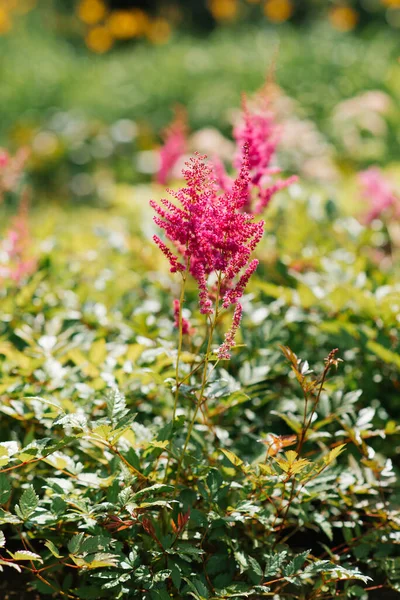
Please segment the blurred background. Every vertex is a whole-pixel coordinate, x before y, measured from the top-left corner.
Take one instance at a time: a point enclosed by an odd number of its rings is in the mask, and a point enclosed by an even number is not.
[[[262,85],[269,71],[276,84],[276,107],[284,126],[281,163],[288,169],[313,178],[334,179],[336,172],[364,168],[371,164],[389,164],[397,158],[400,139],[399,109],[400,97],[400,0],[0,0],[0,144],[14,150],[23,146],[30,150],[28,169],[41,199],[90,201],[106,199],[114,181],[136,183],[151,181],[157,168],[155,152],[178,104],[186,108],[188,129],[193,133],[206,130],[205,138],[221,133],[228,142],[242,91],[251,93]],[[324,164],[314,162],[316,156],[326,158]]]

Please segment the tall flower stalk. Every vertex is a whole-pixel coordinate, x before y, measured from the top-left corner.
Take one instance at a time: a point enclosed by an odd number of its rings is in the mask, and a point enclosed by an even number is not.
[[[263,87],[257,95],[249,101],[244,95],[240,118],[233,130],[233,137],[236,147],[232,168],[227,172],[223,163],[218,156],[213,156],[210,166],[214,178],[221,189],[227,193],[231,193],[237,177],[230,172],[239,173],[244,159],[244,148],[246,148],[248,165],[248,182],[246,187],[243,191],[243,198],[242,211],[258,215],[262,213],[268,206],[276,193],[297,181],[297,176],[286,178],[275,178],[280,172],[280,168],[276,164],[276,154],[281,132],[276,122],[276,116],[271,109],[271,104]],[[160,150],[160,163],[157,179],[158,183],[165,184],[172,176],[177,165],[183,158],[189,146],[187,138],[188,129],[185,114],[177,111],[175,118],[165,131],[164,138],[164,144]]]
[[[235,335],[240,325],[242,310],[239,301],[251,276],[257,268],[258,261],[251,256],[263,234],[264,221],[255,221],[254,215],[244,212],[244,207],[247,201],[250,179],[249,146],[246,142],[243,149],[242,162],[237,178],[233,182],[230,190],[223,190],[217,184],[212,166],[207,164],[204,156],[197,155],[189,160],[183,173],[187,185],[175,192],[170,190],[173,200],[162,199],[160,205],[151,200],[151,205],[156,213],[154,221],[163,230],[166,241],[155,235],[153,239],[169,262],[171,272],[180,274],[182,280],[180,299],[175,301],[175,322],[178,326],[179,334],[176,368],[176,380],[173,416],[174,421],[179,401],[180,375],[180,361],[184,334],[190,332],[190,326],[182,314],[185,298],[185,289],[188,276],[192,277],[197,284],[200,313],[205,315],[208,328],[205,353],[200,364],[195,366],[185,380],[202,368],[199,391],[196,395],[196,401],[183,449],[178,461],[177,478],[179,477],[183,461],[199,411],[206,404],[205,391],[209,376],[209,365],[213,352],[214,334],[221,316],[232,304],[235,308],[232,325],[217,353],[217,360],[230,359],[230,349],[235,345]]]

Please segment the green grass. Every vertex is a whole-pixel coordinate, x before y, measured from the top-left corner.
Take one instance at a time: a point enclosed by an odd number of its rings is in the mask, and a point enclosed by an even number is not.
[[[39,21],[29,20],[20,29],[0,39],[0,73],[2,84],[0,92],[0,133],[3,137],[19,120],[39,122],[53,109],[81,111],[87,117],[109,122],[124,117],[148,121],[157,131],[170,120],[172,106],[178,102],[187,106],[192,128],[214,125],[225,131],[229,130],[230,109],[238,105],[242,90],[251,92],[261,85],[272,60],[277,57],[276,79],[286,92],[300,102],[305,114],[309,116],[324,130],[325,121],[332,109],[341,99],[350,97],[367,89],[384,89],[399,103],[400,96],[397,35],[389,29],[365,31],[362,37],[337,33],[322,24],[304,29],[296,29],[291,27],[234,29],[218,30],[206,38],[192,38],[176,35],[166,46],[135,45],[117,50],[105,56],[94,56],[79,45],[75,46],[60,37],[53,36],[41,26]]]

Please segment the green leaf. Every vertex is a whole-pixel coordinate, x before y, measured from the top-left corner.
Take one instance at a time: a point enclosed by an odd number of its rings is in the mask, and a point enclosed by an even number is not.
[[[21,573],[21,571],[22,571],[20,566],[14,563],[0,559],[0,565],[1,565],[13,568],[19,572]]]
[[[131,498],[135,501],[142,497],[143,496],[150,493],[150,494],[167,492],[171,492],[175,489],[173,486],[164,484],[155,484],[151,486],[143,489],[135,493]]]
[[[84,533],[78,533],[72,537],[68,544],[68,549],[71,554],[75,554],[78,553],[84,537]]]
[[[284,567],[283,572],[284,576],[290,576],[295,574],[299,572],[299,571],[303,566],[306,559],[309,555],[311,551],[307,550],[297,555]]]
[[[197,578],[193,578],[189,579],[184,577],[185,582],[187,583],[190,590],[187,594],[193,597],[197,600],[206,600],[209,598],[209,594],[207,588],[201,580]]]
[[[10,459],[8,449],[3,446],[0,445],[0,467],[2,467],[6,466],[9,462]]]
[[[329,454],[323,458],[324,461],[326,465],[328,465],[334,461],[344,450],[346,446],[346,444],[341,444],[330,450]]]
[[[25,489],[21,497],[19,504],[15,508],[16,514],[23,520],[27,520],[31,514],[35,511],[39,503],[39,499],[32,485],[31,485],[26,489]]]
[[[222,452],[233,465],[238,467],[239,466],[243,465],[243,461],[231,451],[226,449],[221,449]]]
[[[395,366],[400,370],[400,355],[392,351],[378,343],[374,341],[370,340],[367,344],[368,349],[369,349],[374,353],[382,360],[387,363]]]
[[[108,567],[113,567],[117,566],[118,562],[118,557],[112,554],[108,553],[97,553],[89,560],[73,555],[71,557],[75,564],[80,567],[91,570],[94,569]]]
[[[248,558],[248,562],[251,568],[254,572],[257,575],[261,577],[263,576],[263,571],[260,565],[257,560],[250,556]]]
[[[54,557],[59,559],[62,558],[62,555],[60,555],[57,548],[53,542],[49,540],[47,541],[46,541],[44,545],[48,548]]]
[[[10,497],[11,493],[11,486],[8,478],[6,474],[2,473],[0,473],[0,505],[2,505],[6,503]]]
[[[264,573],[264,577],[269,577],[277,575],[279,573],[280,569],[286,561],[287,555],[287,551],[282,551],[282,552],[265,556],[266,565]]]
[[[14,560],[23,561],[37,561],[43,563],[43,561],[41,557],[37,554],[33,552],[24,550],[21,550],[14,553],[9,552],[9,553],[13,558]]]
[[[79,553],[92,553],[100,551],[103,551],[109,547],[110,542],[110,538],[105,536],[99,535],[97,536],[89,536],[84,539],[80,545],[79,549]]]
[[[120,391],[117,387],[113,387],[110,391],[106,397],[107,412],[108,416],[112,423],[114,427],[117,425],[118,421],[127,415],[128,411],[126,404],[126,400],[124,395]]]

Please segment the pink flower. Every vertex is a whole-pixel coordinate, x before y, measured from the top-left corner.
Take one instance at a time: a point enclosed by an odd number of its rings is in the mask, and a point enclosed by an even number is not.
[[[2,242],[2,253],[5,257],[5,262],[0,265],[0,279],[10,279],[17,283],[34,272],[36,268],[36,259],[30,256],[30,251],[31,241],[29,231],[27,216],[27,206],[23,202],[19,209],[19,213],[14,219],[11,227],[8,231],[5,238]]]
[[[370,209],[365,218],[368,224],[378,217],[389,208],[395,208],[399,201],[399,200],[394,193],[391,185],[384,177],[380,169],[376,167],[370,167],[370,168],[359,173],[359,178],[362,188],[362,195],[369,201]]]
[[[243,148],[247,148],[249,168],[249,182],[245,193],[246,197],[243,207],[245,211],[255,214],[260,214],[268,205],[275,193],[289,186],[297,180],[296,175],[286,179],[280,179],[274,182],[273,176],[279,173],[280,169],[271,165],[272,161],[275,155],[279,137],[278,127],[275,123],[275,118],[272,112],[268,110],[264,97],[262,102],[250,108],[244,98],[241,122],[234,129],[234,137],[238,148],[234,164],[238,170],[243,161]],[[214,168],[218,182],[227,193],[232,189],[233,181],[227,174],[221,161],[214,159]]]
[[[232,324],[230,329],[225,335],[225,340],[218,350],[218,358],[224,360],[229,360],[231,356],[230,353],[231,348],[233,348],[235,344],[235,337],[241,321],[242,315],[242,305],[239,303],[237,303],[235,309]]]
[[[9,155],[7,151],[0,149],[0,168],[5,168],[7,165],[9,161]]]
[[[174,315],[174,326],[178,329],[179,329],[180,323],[180,315],[181,311],[180,302],[177,298],[173,301]],[[182,316],[182,331],[183,335],[192,333],[193,331],[188,320]]]
[[[187,163],[183,173],[187,186],[175,192],[170,192],[176,201],[161,200],[162,206],[151,200],[151,205],[157,214],[154,218],[157,225],[164,230],[166,236],[174,245],[177,253],[181,255],[183,261],[179,263],[176,255],[155,235],[155,241],[170,261],[171,271],[178,270],[177,265],[185,264],[185,269],[192,274],[198,285],[200,310],[205,314],[213,313],[213,301],[218,293],[225,308],[237,302],[243,294],[247,283],[258,262],[249,260],[263,233],[264,221],[255,222],[253,216],[243,212],[250,180],[248,150],[247,146],[243,152],[243,160],[239,174],[233,183],[231,191],[220,190],[215,180],[213,170],[205,162],[205,157],[197,155]],[[209,282],[209,277],[213,273],[216,283]]]
[[[157,182],[162,185],[165,185],[170,177],[174,167],[181,158],[187,151],[187,128],[186,115],[183,109],[176,109],[175,117],[171,124],[166,129],[164,133],[164,144],[160,151],[160,165],[157,176]]]
[[[7,151],[0,148],[0,201],[2,200],[4,192],[17,191],[19,185],[24,173],[24,168],[28,155],[27,149],[23,148],[19,149],[15,155],[11,156]]]

